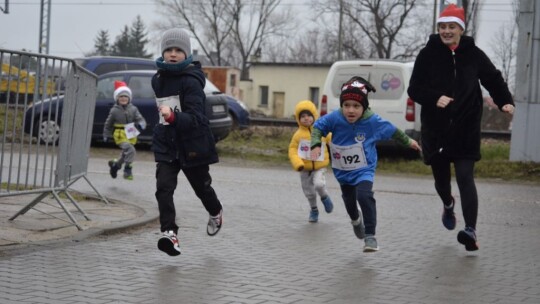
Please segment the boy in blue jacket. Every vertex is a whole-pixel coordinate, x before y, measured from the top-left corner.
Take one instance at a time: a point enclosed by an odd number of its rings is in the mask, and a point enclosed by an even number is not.
[[[365,79],[355,76],[342,85],[340,97],[340,109],[318,119],[315,123],[312,131],[311,148],[311,159],[319,158],[321,147],[321,138],[332,132],[331,149],[331,161],[334,174],[340,185],[343,199],[356,236],[361,239],[365,237],[364,252],[372,252],[380,250],[375,236],[376,228],[376,202],[372,191],[377,161],[376,141],[393,139],[404,145],[420,151],[419,144],[389,122],[372,112],[369,107],[368,92],[375,92],[375,88]]]

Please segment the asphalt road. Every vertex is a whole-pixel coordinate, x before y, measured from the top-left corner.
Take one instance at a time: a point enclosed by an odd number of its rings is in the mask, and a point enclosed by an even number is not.
[[[321,212],[318,224],[307,223],[309,207],[302,193],[298,174],[286,166],[261,168],[225,161],[211,167],[214,187],[224,206],[224,222],[222,230],[215,238],[206,235],[207,214],[181,174],[175,197],[178,211],[179,232],[182,254],[177,257],[169,257],[155,248],[160,231],[157,222],[141,228],[63,245],[43,246],[36,250],[0,257],[0,300],[2,304],[19,303],[342,303],[540,303],[540,241],[540,186],[478,180],[478,191],[481,199],[478,226],[480,251],[468,253],[456,240],[457,231],[446,231],[440,221],[441,204],[436,196],[431,179],[404,175],[397,176],[377,175],[374,188],[378,207],[378,238],[381,249],[378,253],[362,253],[363,242],[355,238],[340,197],[339,186],[331,174],[327,176],[328,188],[336,207],[331,214]],[[154,163],[141,155],[134,168],[135,181],[111,180],[108,174],[107,159],[91,157],[88,178],[100,192],[110,198],[156,209]],[[90,188],[83,180],[73,185],[76,190],[91,192]],[[464,225],[458,203],[458,229]]]

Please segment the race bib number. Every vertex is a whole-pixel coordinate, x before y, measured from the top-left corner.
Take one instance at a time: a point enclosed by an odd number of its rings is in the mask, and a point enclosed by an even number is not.
[[[332,167],[339,170],[350,171],[365,167],[367,166],[367,163],[362,143],[358,143],[350,146],[340,146],[333,144],[331,158],[332,156]]]
[[[124,126],[124,129],[126,136],[127,139],[131,139],[137,137],[140,133],[137,128],[136,128],[134,123],[129,123]]]
[[[174,96],[172,96],[160,98],[156,98],[156,103],[158,108],[158,110],[161,105],[165,105],[170,107],[171,108],[173,112],[181,112],[181,107],[179,94]],[[162,115],[159,115],[159,123],[161,124],[168,125],[168,124],[165,120]]]
[[[307,160],[311,160],[311,145],[310,147],[311,142],[308,140],[300,140],[298,148],[298,156],[302,159]],[[324,161],[324,155],[326,148],[324,141],[321,146],[321,152],[319,157],[315,160],[313,161]]]

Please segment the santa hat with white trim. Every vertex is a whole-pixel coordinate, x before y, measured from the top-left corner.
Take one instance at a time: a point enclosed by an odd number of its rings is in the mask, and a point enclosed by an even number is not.
[[[113,97],[115,101],[118,101],[118,98],[121,96],[127,96],[131,102],[132,94],[132,93],[130,89],[125,82],[121,81],[115,81],[115,90],[113,94]]]
[[[454,22],[460,25],[463,30],[465,30],[465,16],[464,9],[455,5],[456,4],[450,4],[442,11],[438,19],[437,20],[437,24],[442,23]]]

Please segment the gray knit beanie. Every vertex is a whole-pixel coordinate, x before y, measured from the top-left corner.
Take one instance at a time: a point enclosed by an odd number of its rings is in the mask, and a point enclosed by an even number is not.
[[[191,54],[191,49],[190,38],[188,32],[183,29],[178,28],[174,28],[166,31],[164,33],[161,40],[161,56],[168,48],[176,47],[182,50],[188,58]]]

